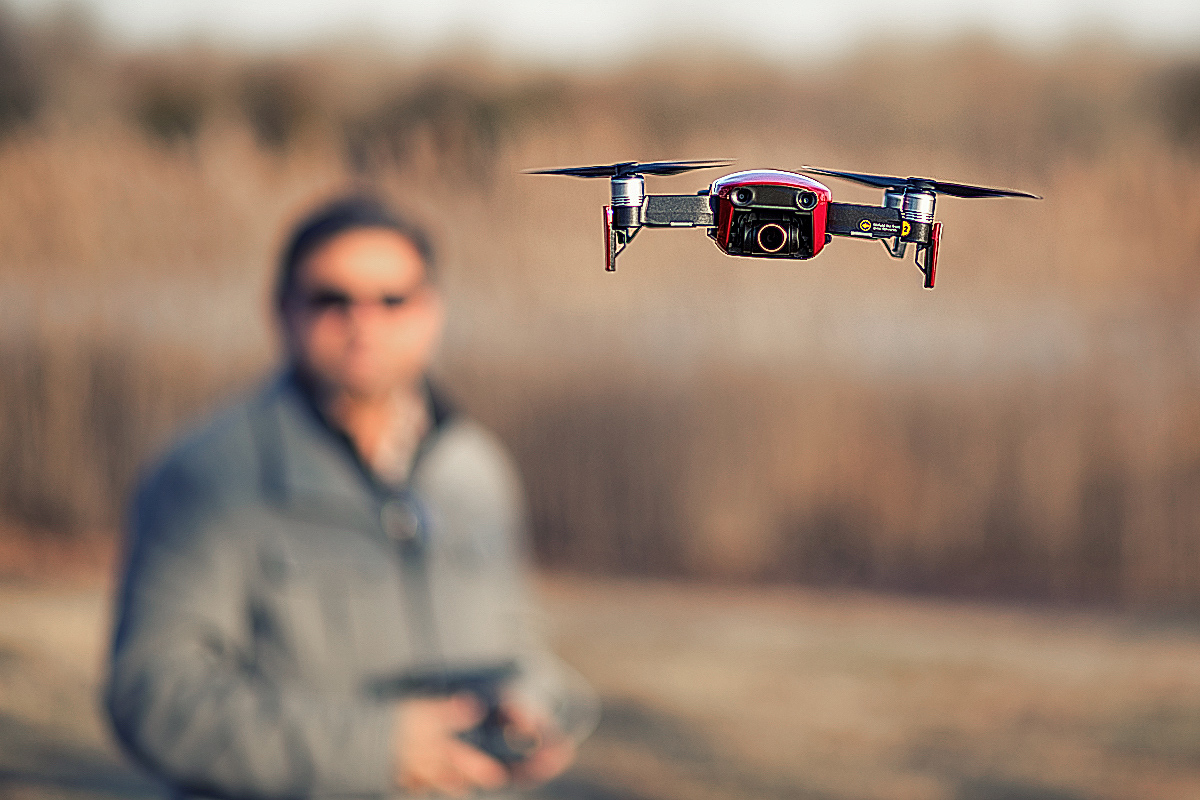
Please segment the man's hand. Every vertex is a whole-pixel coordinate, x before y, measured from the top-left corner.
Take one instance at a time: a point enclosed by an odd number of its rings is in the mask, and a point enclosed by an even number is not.
[[[485,710],[472,696],[465,694],[447,698],[406,700],[398,703],[394,745],[396,755],[395,780],[398,787],[412,793],[432,792],[461,797],[477,789],[498,789],[509,781],[509,772],[500,762],[457,738],[457,734],[471,729],[483,719]]]
[[[510,698],[502,707],[509,725],[518,736],[536,744],[526,757],[512,766],[512,776],[515,782],[524,786],[541,784],[555,777],[564,771],[574,759],[575,751],[573,742],[559,731],[546,717]]]

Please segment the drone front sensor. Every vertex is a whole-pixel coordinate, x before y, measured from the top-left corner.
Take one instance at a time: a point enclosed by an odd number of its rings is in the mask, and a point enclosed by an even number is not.
[[[971,198],[992,197],[1042,198],[1025,192],[918,178],[904,178],[803,167],[804,172],[844,179],[885,190],[882,207],[833,202],[830,189],[815,179],[797,173],[771,169],[742,171],[723,176],[695,195],[646,195],[644,175],[672,175],[693,170],[728,166],[731,161],[672,161],[643,163],[631,162],[597,166],[531,170],[527,173],[610,178],[611,202],[603,208],[607,271],[615,271],[617,257],[643,227],[703,227],[727,255],[767,258],[809,259],[819,254],[834,235],[881,240],[890,255],[902,259],[910,243],[916,246],[915,260],[926,289],[934,286],[942,225],[934,219],[937,194]]]

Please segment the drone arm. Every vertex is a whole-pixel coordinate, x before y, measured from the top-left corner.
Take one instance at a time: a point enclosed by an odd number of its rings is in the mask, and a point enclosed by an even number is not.
[[[941,222],[915,222],[903,219],[899,210],[891,207],[881,207],[830,202],[827,219],[827,234],[875,239],[891,239],[893,243],[888,246],[889,253],[900,258],[904,252],[903,242],[917,244],[916,263],[924,277],[923,288],[932,289],[934,285],[941,229]]]
[[[933,227],[931,223],[910,222],[903,220],[899,210],[894,208],[831,202],[828,208],[826,232],[833,235],[878,239],[898,238],[902,241],[923,244],[930,243]]]
[[[605,206],[603,211],[606,251],[605,270],[616,271],[616,258],[642,227],[712,227],[715,223],[709,195],[645,195],[637,205]]]
[[[642,206],[641,224],[648,227],[711,227],[715,225],[715,218],[711,206],[711,198],[706,194],[691,195],[647,195]]]

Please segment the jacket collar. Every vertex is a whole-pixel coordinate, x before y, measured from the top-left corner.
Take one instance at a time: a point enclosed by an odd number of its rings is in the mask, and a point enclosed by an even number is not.
[[[347,436],[327,423],[300,377],[292,368],[281,374],[267,392],[256,425],[262,459],[262,477],[266,493],[277,498],[282,505],[304,510],[340,508],[357,514],[368,513],[373,519],[379,500],[396,491],[380,483],[358,456]],[[454,417],[453,410],[440,393],[427,384],[432,425],[416,452],[418,461]]]

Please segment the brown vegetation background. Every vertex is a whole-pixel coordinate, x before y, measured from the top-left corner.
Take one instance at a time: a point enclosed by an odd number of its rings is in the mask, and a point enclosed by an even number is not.
[[[419,63],[358,43],[265,56],[190,45],[159,52],[116,50],[67,12],[48,23],[0,25],[0,511],[6,534],[60,541],[112,537],[137,470],[181,428],[262,378],[276,355],[266,299],[275,252],[286,224],[310,202],[356,182],[374,185],[435,228],[453,317],[438,372],[460,404],[495,428],[514,449],[528,482],[537,554],[545,565],[574,571],[831,584],[958,594],[1181,607],[1200,599],[1200,64],[1164,59],[1094,41],[1048,55],[1017,52],[980,37],[900,57],[887,42],[820,67],[786,68],[745,57],[667,56],[611,72],[544,72],[462,52]],[[947,178],[1037,191],[1045,201],[941,200],[945,228],[937,290],[923,292],[913,263],[893,261],[876,245],[838,239],[814,262],[764,262],[723,257],[700,232],[645,232],[626,253],[616,276],[603,274],[599,210],[607,195],[604,183],[521,175],[520,169],[634,159],[736,157],[739,168],[816,166]],[[692,192],[719,172],[650,180],[652,192]],[[878,203],[877,193],[832,181],[837,200]]]

